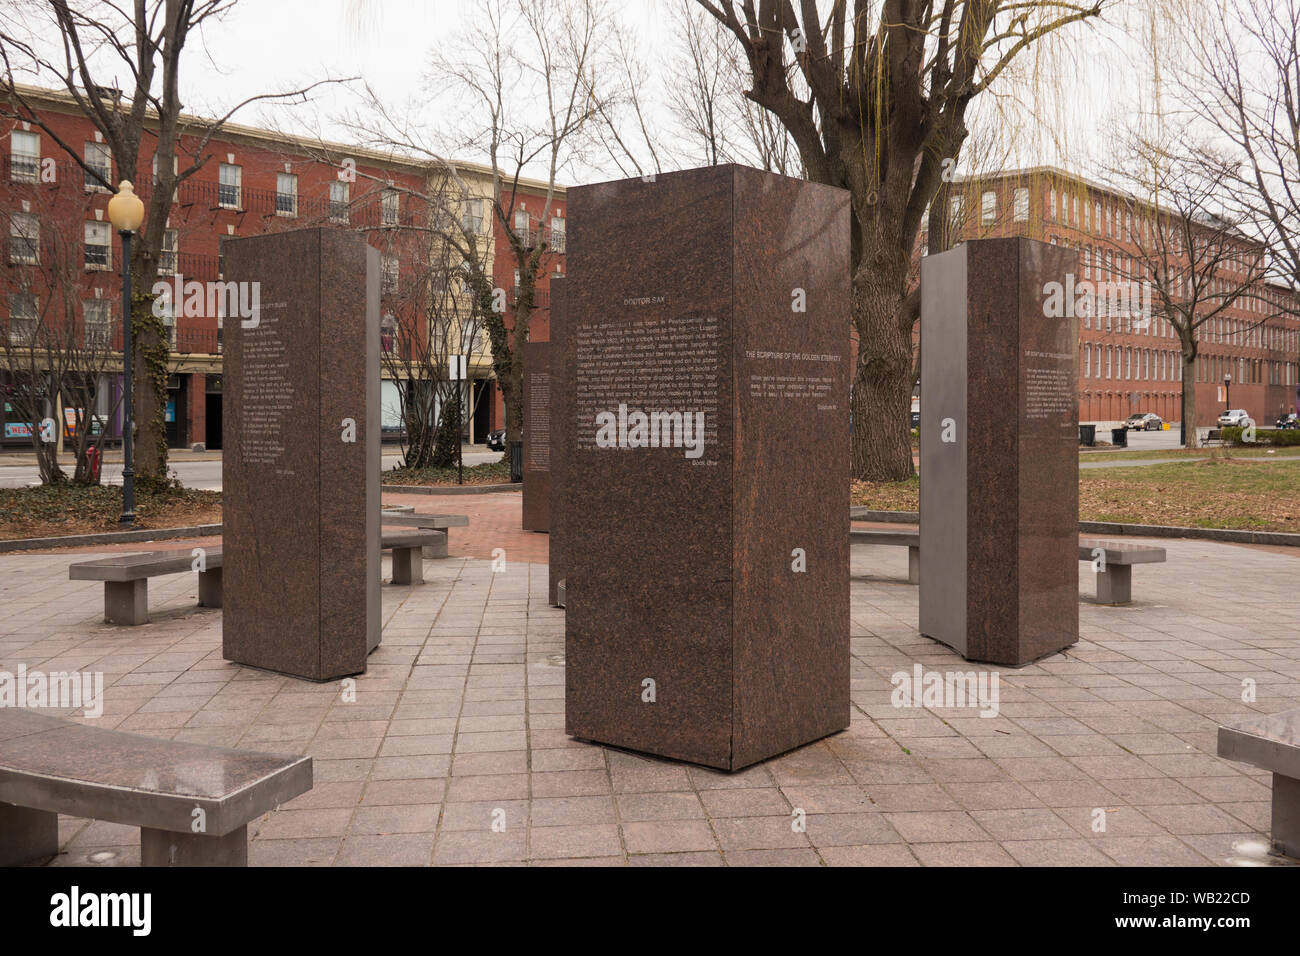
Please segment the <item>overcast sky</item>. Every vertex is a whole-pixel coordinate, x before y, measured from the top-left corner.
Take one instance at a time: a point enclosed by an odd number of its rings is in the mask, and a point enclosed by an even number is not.
[[[432,127],[446,119],[427,107],[429,94],[422,79],[433,49],[457,36],[476,0],[242,0],[220,21],[191,37],[182,71],[182,96],[187,112],[216,116],[253,94],[297,88],[324,77],[361,76],[396,110],[411,102],[424,105],[424,120]],[[1020,133],[1008,167],[1046,163],[1091,173],[1113,147],[1114,131],[1151,95],[1145,78],[1151,73],[1139,17],[1127,25],[1123,9],[1102,26],[1072,26],[1065,48],[1038,62],[1038,93],[1020,92],[1022,102],[1002,102],[1003,125]],[[236,115],[237,122],[275,127],[346,142],[356,139],[336,120],[361,102],[356,93],[333,86],[316,94],[312,103],[289,106],[251,105]],[[615,5],[622,22],[636,35],[641,55],[656,69],[675,45],[668,8],[681,0],[623,0]],[[565,171],[568,182],[617,174],[610,166],[595,162]],[[671,123],[662,105],[656,107],[655,125],[665,128]],[[482,161],[483,154],[460,157]],[[51,28],[47,41],[58,39]]]

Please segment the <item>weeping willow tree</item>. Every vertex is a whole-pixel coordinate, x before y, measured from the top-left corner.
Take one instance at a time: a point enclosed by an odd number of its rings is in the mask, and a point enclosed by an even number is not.
[[[1031,61],[1035,77],[1040,64],[1060,84],[1061,63],[1051,54],[1053,38],[1064,28],[1097,18],[1117,0],[1081,4],[1057,0],[857,0],[695,0],[738,42],[747,62],[751,86],[744,95],[776,117],[794,141],[809,180],[849,189],[851,200],[852,321],[859,340],[851,403],[853,422],[851,475],[864,480],[901,480],[913,475],[908,412],[914,378],[913,331],[921,306],[912,265],[923,228],[936,238],[952,233],[947,201],[933,202],[950,178],[970,132],[967,121],[973,105],[1019,62]]]

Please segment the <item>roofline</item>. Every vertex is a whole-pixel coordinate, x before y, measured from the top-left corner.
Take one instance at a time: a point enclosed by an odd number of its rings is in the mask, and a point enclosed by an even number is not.
[[[445,168],[442,162],[403,155],[395,152],[386,153],[375,149],[285,133],[228,121],[223,124],[219,135],[288,147],[306,153],[315,150],[337,151],[378,165],[403,168],[424,174]],[[14,88],[26,98],[39,101],[58,110],[85,116],[69,92],[15,83]],[[450,158],[449,163],[456,171],[491,179],[493,167],[480,163]],[[210,124],[214,120],[182,112],[179,118],[178,134],[186,135],[185,126]],[[520,188],[545,193],[550,187],[546,181],[520,176],[517,181]],[[146,124],[157,125],[156,111],[151,107],[146,112]],[[565,195],[567,187],[557,182],[553,188],[559,198]],[[514,181],[513,177],[502,175],[506,183]]]

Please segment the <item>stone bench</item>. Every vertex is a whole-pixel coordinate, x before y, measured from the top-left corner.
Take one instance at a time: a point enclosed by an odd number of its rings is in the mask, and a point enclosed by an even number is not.
[[[1300,708],[1271,715],[1261,715],[1231,726],[1218,727],[1217,755],[1226,759],[1249,764],[1272,773],[1271,845],[1276,852],[1295,858],[1300,858]]]
[[[199,572],[199,607],[222,607],[222,549],[218,547],[119,555],[71,564],[68,577],[72,580],[95,580],[104,582],[104,618],[107,623],[131,626],[144,624],[149,622],[147,588],[149,578],[195,570]]]
[[[1124,605],[1131,602],[1131,577],[1133,564],[1162,563],[1166,561],[1166,549],[1136,542],[1080,538],[1078,556],[1081,561],[1095,562],[1101,559],[1096,573],[1097,603],[1109,605]]]
[[[92,726],[16,708],[0,709],[0,865],[19,865],[53,857],[59,852],[58,813],[140,827],[141,863],[146,866],[243,866],[247,864],[247,823],[312,788],[312,758],[305,756],[285,756],[155,738]]]
[[[469,523],[468,516],[458,515],[386,512],[381,514],[381,524],[386,525],[413,528],[436,533],[431,543],[424,547],[423,556],[431,558],[444,558],[448,556],[448,529],[452,527],[466,527]]]
[[[381,539],[381,549],[392,551],[392,572],[391,583],[395,585],[423,585],[423,558],[427,548],[442,549],[445,557],[446,535],[437,531],[415,529],[408,531],[383,531]]]
[[[1079,560],[1092,562],[1103,557],[1103,562],[1097,569],[1097,603],[1111,605],[1123,605],[1131,602],[1131,569],[1134,564],[1166,562],[1166,549],[1135,542],[1080,538],[1078,548]],[[919,531],[871,529],[850,529],[850,544],[858,543],[899,546],[906,546],[909,550],[908,583],[919,584]]]
[[[859,543],[900,546],[908,546],[908,584],[919,584],[919,553],[920,537],[918,531],[905,531],[866,529],[850,529],[850,544]]]

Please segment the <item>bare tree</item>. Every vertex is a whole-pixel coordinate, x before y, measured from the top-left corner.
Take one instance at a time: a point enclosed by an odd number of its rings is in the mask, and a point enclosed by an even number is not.
[[[134,415],[136,423],[137,482],[145,486],[167,480],[167,450],[165,415],[170,336],[151,308],[151,290],[158,275],[167,217],[178,184],[198,172],[210,160],[209,142],[239,109],[254,101],[300,98],[326,81],[284,93],[269,93],[248,98],[215,119],[183,124],[179,87],[181,57],[191,33],[219,20],[233,5],[234,0],[135,0],[128,8],[107,0],[20,0],[20,5],[0,21],[0,60],[4,66],[0,87],[7,95],[3,114],[37,126],[90,176],[110,190],[101,173],[86,163],[78,144],[67,143],[16,81],[24,73],[40,78],[53,76],[102,135],[123,178],[135,179],[146,138],[154,138],[155,184],[151,192],[142,186],[137,192],[147,194],[146,219],[132,253],[133,306],[131,320],[134,369]],[[130,79],[131,87],[123,91],[104,79],[120,72]],[[182,131],[192,144],[182,169],[179,160]],[[43,30],[57,37],[57,53],[46,53]]]
[[[120,367],[120,312],[114,299],[102,299],[94,281],[97,273],[86,269],[103,255],[105,268],[112,261],[109,247],[82,247],[87,204],[80,189],[74,194],[46,185],[34,185],[23,198],[6,205],[0,225],[9,239],[6,255],[14,279],[4,327],[0,331],[0,365],[10,381],[4,397],[20,421],[26,420],[42,483],[59,485],[69,479],[57,459],[61,438],[72,443],[75,463],[72,481],[85,484],[98,483],[87,458],[91,447],[100,450],[120,397],[110,403],[100,392],[111,373]]]
[[[462,212],[469,204],[486,203],[486,216],[454,219],[442,237],[462,256],[463,283],[474,313],[491,342],[493,369],[504,400],[508,441],[521,441],[523,353],[533,312],[539,308],[537,281],[563,247],[564,236],[551,224],[561,174],[591,133],[585,128],[602,107],[593,98],[592,74],[607,48],[609,25],[604,0],[485,0],[457,36],[460,41],[439,47],[428,80],[430,94],[450,95],[462,110],[454,125],[425,136],[410,120],[396,116],[371,92],[365,108],[347,119],[353,130],[372,144],[428,158],[436,174],[449,180],[444,188],[460,197]],[[485,155],[490,183],[486,191],[476,189],[450,155]],[[492,226],[499,226],[515,276],[508,290],[497,282]],[[526,209],[529,189],[541,190],[540,209],[535,201]],[[464,227],[471,221],[479,224],[475,231]]]
[[[749,64],[749,98],[772,114],[792,136],[810,180],[847,188],[851,194],[852,317],[860,340],[851,403],[853,419],[852,475],[867,480],[898,480],[913,475],[907,407],[913,382],[912,331],[919,312],[919,294],[907,287],[916,241],[927,213],[932,217],[930,233],[941,234],[944,209],[931,206],[947,160],[956,160],[967,136],[968,107],[1021,55],[1067,25],[1098,17],[1111,0],[1082,5],[1064,0],[941,0],[893,0],[819,3],[814,0],[696,0],[731,32]]]
[[[747,64],[729,32],[691,0],[683,0],[675,7],[674,26],[681,42],[672,70],[673,82],[668,85],[667,106],[686,136],[686,161],[693,165],[715,165],[731,162],[747,164],[784,175],[802,178],[803,172],[791,135],[775,116],[744,95],[748,73]]]
[[[1217,142],[1228,144],[1230,165],[1222,162],[1219,148],[1202,153],[1203,165],[1213,176],[1216,168],[1228,172],[1223,181],[1225,197],[1243,218],[1257,224],[1264,233],[1270,252],[1282,265],[1292,286],[1300,286],[1300,35],[1300,0],[1213,0],[1211,15],[1188,23],[1184,37],[1188,54],[1186,67],[1175,72],[1179,95],[1201,122],[1210,124]]]
[[[1210,151],[1182,142],[1169,147],[1135,135],[1125,152],[1131,158],[1116,169],[1142,193],[1129,195],[1109,237],[1101,239],[1092,257],[1092,270],[1107,302],[1129,302],[1122,320],[1133,326],[1133,299],[1142,283],[1149,287],[1153,314],[1138,321],[1167,321],[1179,341],[1181,360],[1181,414],[1186,448],[1197,447],[1195,372],[1205,328],[1213,328],[1222,341],[1243,344],[1247,335],[1279,315],[1264,285],[1276,277],[1265,243],[1251,235],[1254,223],[1224,208],[1232,180],[1240,173],[1232,161],[1209,161]],[[1228,313],[1235,309],[1251,309],[1258,318],[1248,322]],[[1104,295],[1106,283],[1130,288],[1126,295]]]

